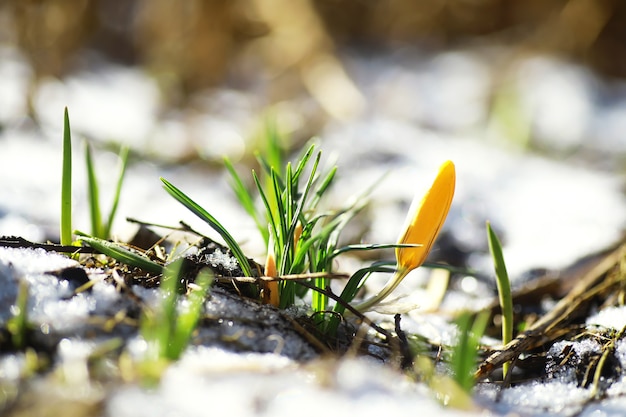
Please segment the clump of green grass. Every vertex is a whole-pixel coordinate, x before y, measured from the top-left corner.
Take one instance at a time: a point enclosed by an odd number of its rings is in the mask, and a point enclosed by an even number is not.
[[[147,344],[147,350],[140,366],[140,372],[146,382],[153,382],[158,381],[163,370],[167,367],[169,363],[178,359],[186,348],[201,317],[206,296],[213,279],[212,273],[207,269],[202,270],[195,279],[194,284],[189,285],[187,295],[181,295],[181,269],[182,259],[168,265],[165,269],[161,280],[160,287],[162,298],[160,305],[153,309],[144,308],[141,319],[140,328],[140,333]]]
[[[271,130],[268,135],[271,144],[268,158],[258,155],[261,172],[251,171],[256,193],[261,201],[261,209],[257,206],[253,191],[248,189],[230,161],[226,159],[224,164],[231,175],[233,189],[243,208],[254,220],[263,239],[268,247],[268,255],[274,258],[266,265],[273,265],[269,270],[263,271],[266,275],[277,276],[308,274],[331,273],[333,259],[338,255],[349,250],[363,249],[368,246],[338,248],[340,233],[345,226],[364,206],[364,199],[358,199],[346,208],[333,212],[318,212],[318,205],[331,185],[336,173],[336,167],[332,167],[324,174],[319,173],[321,154],[314,145],[309,146],[293,165],[288,161],[283,169],[273,165],[282,161],[274,134]],[[236,241],[216,219],[168,181],[162,178],[166,191],[220,234],[240,264],[245,275],[254,277],[254,272]],[[280,296],[274,299],[276,305],[284,308],[294,303],[298,283],[285,279],[269,288]],[[315,292],[312,297],[312,307],[314,311],[324,311],[328,306],[328,296]],[[315,287],[325,289],[328,285],[328,278],[314,278]]]

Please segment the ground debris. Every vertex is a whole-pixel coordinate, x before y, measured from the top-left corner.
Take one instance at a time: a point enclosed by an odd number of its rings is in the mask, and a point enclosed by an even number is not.
[[[572,335],[572,326],[568,327],[574,320],[583,317],[587,314],[592,303],[603,304],[607,299],[612,298],[616,292],[623,290],[626,273],[626,245],[624,243],[601,258],[596,265],[583,276],[566,296],[559,301],[550,311],[533,323],[523,332],[501,349],[493,352],[479,367],[475,374],[475,379],[480,380],[486,378],[496,369],[506,362],[515,361],[522,355],[551,344],[555,341]]]

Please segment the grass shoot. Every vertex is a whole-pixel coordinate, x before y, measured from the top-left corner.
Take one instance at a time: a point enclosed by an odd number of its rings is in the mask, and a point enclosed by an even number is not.
[[[71,245],[73,241],[72,236],[72,154],[71,133],[68,109],[65,107],[64,114],[63,147],[62,170],[61,204],[60,239],[61,245],[67,246]]]
[[[461,388],[469,393],[472,389],[475,383],[474,374],[476,367],[478,347],[488,324],[489,314],[484,312],[474,316],[469,313],[463,313],[456,321],[459,331],[459,337],[457,342],[453,349],[451,360],[451,366],[454,373],[454,378]]]
[[[27,282],[21,279],[15,304],[12,309],[13,315],[7,322],[7,328],[10,334],[13,347],[18,350],[22,350],[25,346],[29,326],[28,319],[28,305],[27,307],[28,300],[29,286]]]
[[[140,326],[140,332],[147,344],[147,351],[140,369],[144,379],[148,382],[155,382],[159,380],[161,372],[165,369],[170,362],[178,359],[188,345],[202,314],[205,298],[213,279],[212,273],[205,269],[198,274],[193,285],[189,285],[188,295],[179,295],[179,288],[181,281],[181,261],[176,261],[166,267],[160,285],[162,300],[159,305],[152,309],[147,308],[143,310]]]
[[[166,191],[179,202],[195,214],[204,221],[222,237],[237,260],[241,269],[245,276],[250,277],[254,276],[250,263],[237,242],[222,224],[213,216],[175,186],[163,178],[160,178]]]
[[[513,339],[513,307],[510,283],[503,255],[502,247],[500,241],[488,221],[486,224],[490,251],[493,259],[500,306],[502,311],[502,342],[503,346],[508,344]],[[503,371],[505,378],[509,371],[509,362],[503,363]]]
[[[86,243],[91,247],[95,249],[100,253],[104,254],[122,263],[140,268],[147,272],[155,274],[161,274],[163,271],[163,266],[151,260],[144,256],[125,248],[118,244],[94,237],[88,235],[78,230],[73,232],[78,236],[80,240]]]
[[[93,161],[89,144],[85,144],[85,157],[88,181],[88,190],[92,236],[102,239],[106,239],[110,238],[111,228],[114,220],[118,205],[128,161],[129,147],[121,147],[119,155],[120,163],[120,167],[112,204],[106,221],[102,220],[101,208],[99,197],[99,189],[94,162]]]

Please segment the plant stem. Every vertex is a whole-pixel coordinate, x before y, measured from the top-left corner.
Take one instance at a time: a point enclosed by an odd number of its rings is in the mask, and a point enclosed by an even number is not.
[[[488,241],[490,250],[494,263],[499,300],[502,312],[502,344],[505,345],[511,341],[513,336],[513,308],[510,283],[502,251],[502,247],[499,239],[491,227],[490,222],[487,222]],[[510,362],[503,363],[503,371],[505,378],[509,370]]]

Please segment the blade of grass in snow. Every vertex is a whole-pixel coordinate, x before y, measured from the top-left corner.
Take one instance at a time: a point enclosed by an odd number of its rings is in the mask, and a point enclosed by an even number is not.
[[[208,269],[204,269],[198,275],[195,280],[195,284],[197,288],[190,291],[187,297],[188,305],[186,309],[179,313],[171,340],[168,346],[168,357],[175,360],[178,359],[188,344],[195,329],[202,313],[202,309],[207,292],[213,280],[213,275]]]
[[[253,276],[251,267],[248,260],[235,240],[225,228],[210,214],[181,191],[173,185],[163,178],[161,178],[165,189],[169,194],[208,224],[221,236],[237,260],[241,269],[245,276]]]
[[[261,219],[255,207],[254,201],[250,192],[244,184],[241,178],[236,171],[230,160],[226,156],[224,159],[224,164],[231,177],[231,186],[237,198],[241,205],[251,218],[254,220],[257,227],[264,240],[264,241],[267,246],[269,239],[269,233],[267,227]]]
[[[451,361],[451,365],[454,372],[454,377],[457,382],[466,392],[470,392],[474,385],[474,373],[476,365],[477,351],[482,336],[487,326],[489,315],[487,312],[483,312],[474,317],[469,313],[462,314],[457,320],[457,324],[459,328],[459,339],[453,350]]]
[[[157,263],[152,261],[145,257],[131,251],[111,242],[90,236],[80,231],[75,231],[75,235],[80,236],[80,239],[99,252],[117,260],[122,263],[140,268],[147,272],[158,274],[162,273],[162,266]]]
[[[92,235],[99,238],[104,239],[109,238],[111,228],[117,209],[119,203],[119,199],[128,161],[129,147],[122,147],[119,155],[120,159],[120,168],[112,205],[106,224],[102,220],[99,196],[99,189],[95,167],[92,158],[91,149],[88,143],[86,143],[85,151],[85,155],[88,178],[88,190],[92,229]]]
[[[85,143],[85,157],[88,181],[88,191],[91,225],[91,232],[93,236],[102,239],[106,239],[103,228],[100,208],[98,182],[96,178],[95,169],[92,158],[91,149],[88,143]]]
[[[160,289],[162,297],[161,303],[154,309],[145,308],[141,317],[140,332],[147,344],[148,348],[141,367],[140,367],[145,381],[153,385],[157,382],[169,363],[180,358],[188,344],[201,316],[205,298],[212,281],[212,274],[206,270],[201,271],[196,278],[195,285],[196,289],[191,289],[187,297],[186,303],[178,303],[184,296],[179,294],[180,277],[182,261],[175,261],[164,269],[164,273],[160,285]]]
[[[252,173],[254,181],[262,201],[266,210],[267,218],[270,227],[268,233],[271,233],[273,238],[276,240],[278,238],[277,233],[277,227],[276,223],[277,219],[274,218],[274,213],[271,206],[267,196],[255,171],[253,169]]]
[[[374,272],[387,273],[391,273],[395,272],[395,262],[384,262],[377,262],[367,267],[357,270],[349,279],[341,293],[340,298],[347,303],[350,303],[354,298],[368,277]],[[341,318],[345,311],[345,306],[338,303],[334,306],[333,311],[336,313],[331,316],[326,325],[326,333],[331,336],[335,335]]]
[[[28,328],[28,321],[27,317],[28,309],[28,297],[29,287],[28,282],[24,280],[20,280],[18,293],[16,299],[14,307],[12,310],[14,315],[7,322],[7,328],[11,335],[12,344],[15,349],[20,350],[25,346]]]
[[[66,246],[72,244],[72,164],[71,141],[71,135],[68,111],[67,106],[64,111],[63,149],[62,174],[61,207],[60,238],[60,244]]]
[[[494,263],[499,300],[502,312],[502,344],[505,345],[511,341],[513,336],[513,307],[510,283],[503,255],[501,243],[488,221],[486,224],[488,235],[488,241],[490,250]],[[506,378],[508,372],[510,363],[506,362],[503,366],[503,371]]]
[[[115,192],[113,197],[113,201],[109,215],[106,223],[104,227],[104,237],[109,239],[111,229],[117,210],[122,187],[125,175],[128,162],[129,152],[129,147],[125,146],[121,148],[119,156],[120,158],[120,167]]]

